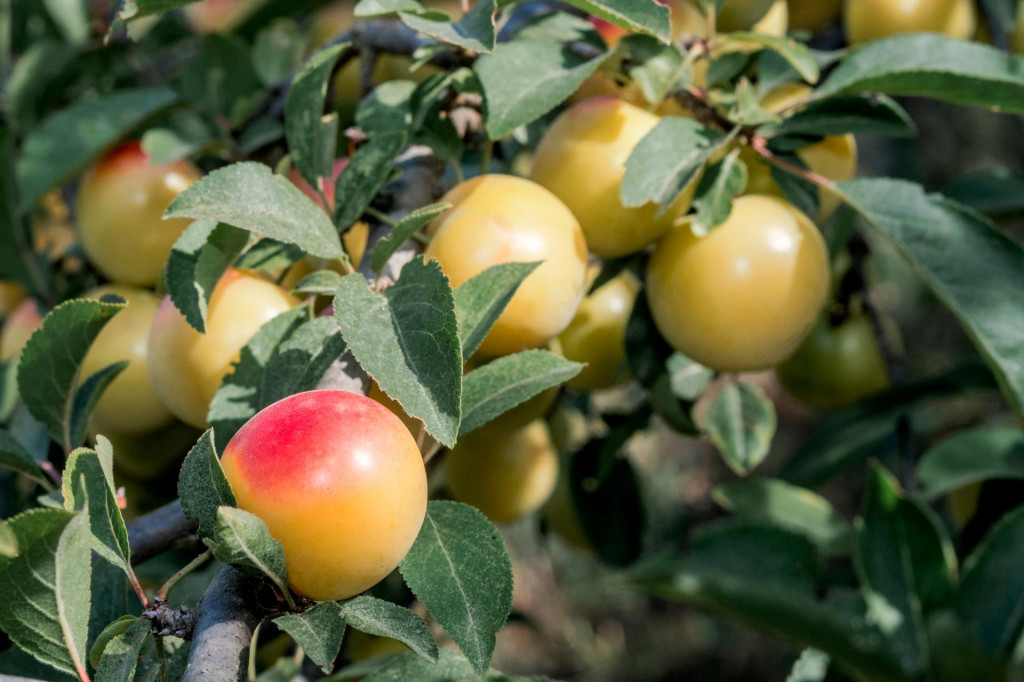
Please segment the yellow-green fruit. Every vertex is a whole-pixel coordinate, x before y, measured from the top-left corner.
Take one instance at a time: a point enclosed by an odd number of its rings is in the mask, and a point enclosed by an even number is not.
[[[555,490],[550,500],[544,509],[544,517],[550,527],[570,545],[580,550],[587,551],[591,549],[573,501],[569,484],[569,474],[566,461],[562,460],[562,467]]]
[[[558,459],[545,422],[537,420],[522,428],[510,431],[485,426],[460,438],[455,448],[448,453],[444,462],[449,493],[457,500],[475,506],[496,523],[510,523],[541,508],[549,499],[556,485],[558,474]]]
[[[27,294],[24,288],[19,284],[15,282],[6,280],[0,281],[0,320],[5,318],[23,301]]]
[[[42,326],[43,318],[35,301],[30,299],[21,302],[6,318],[0,331],[0,362],[7,362],[19,355],[33,333]]]
[[[731,0],[722,7],[717,19],[717,27],[720,32],[748,31],[778,37],[785,35],[788,28],[789,18],[786,0]]]
[[[675,349],[698,362],[718,371],[750,371],[771,368],[793,353],[813,325],[824,304],[831,284],[827,248],[821,235],[809,218],[780,198],[762,195],[749,195],[735,199],[729,219],[704,237],[695,236],[689,222],[672,231],[655,249],[648,267],[646,293],[657,328]]]
[[[145,481],[162,477],[176,471],[187,454],[201,435],[202,431],[174,420],[170,425],[155,431],[141,435],[130,435],[109,431],[99,431],[97,435],[102,435],[109,440],[113,449],[115,471],[136,480]],[[95,444],[95,436],[89,439]],[[90,428],[93,433],[98,432]]]
[[[842,0],[788,0],[789,24],[792,29],[808,31],[818,31],[838,22],[841,12]]]
[[[844,406],[885,389],[889,385],[890,377],[870,321],[863,313],[849,317],[837,326],[832,326],[827,315],[821,317],[810,333],[793,355],[775,369],[779,381],[786,391],[801,402],[816,409],[827,410]]]
[[[147,363],[149,333],[160,303],[159,297],[149,291],[121,285],[109,285],[89,291],[84,298],[98,299],[107,294],[114,294],[126,300],[129,304],[111,319],[97,336],[83,362],[80,373],[82,381],[110,365],[124,361],[130,362],[103,392],[91,416],[91,429],[100,433],[114,432],[126,435],[140,435],[170,424],[173,418],[158,396],[150,378]]]
[[[844,0],[844,19],[848,43],[857,44],[905,33],[928,32],[941,33],[955,38],[967,39],[974,35],[977,23],[977,14],[972,0]]]
[[[205,335],[195,330],[166,296],[162,302],[154,319],[149,338],[148,369],[154,388],[167,409],[184,422],[198,428],[205,428],[208,408],[223,379],[231,370],[232,364],[238,360],[241,350],[255,333],[269,320],[297,305],[299,301],[276,285],[255,274],[231,269],[219,281],[209,301]]]
[[[624,271],[584,299],[569,326],[559,337],[564,356],[571,361],[586,363],[586,367],[566,384],[570,387],[583,390],[596,390],[616,386],[624,377],[623,365],[625,360],[625,331],[636,298],[640,289],[640,284],[632,273]]]
[[[540,265],[525,279],[480,346],[481,356],[497,356],[543,346],[568,326],[584,293],[587,255],[584,237],[576,218],[557,197],[536,183],[518,177],[502,175],[483,175],[459,184],[443,198],[454,207],[433,221],[427,230],[432,239],[425,252],[426,257],[438,261],[454,288],[492,266],[505,263],[542,261]]]
[[[688,212],[696,182],[659,218],[655,218],[660,207],[652,203],[638,207],[624,207],[620,199],[620,188],[627,158],[636,146],[659,122],[659,117],[615,97],[600,97],[576,104],[561,115],[546,133],[536,151],[531,178],[559,197],[578,219],[590,250],[603,257],[618,257],[637,252],[658,239],[670,229],[675,219]]]
[[[153,165],[139,143],[131,142],[120,146],[106,156],[85,176],[78,190],[76,221],[82,245],[90,261],[108,278],[117,282],[140,286],[151,286],[157,282],[174,243],[191,222],[185,219],[163,220],[163,215],[170,202],[201,176],[199,170],[185,160],[163,165]]]

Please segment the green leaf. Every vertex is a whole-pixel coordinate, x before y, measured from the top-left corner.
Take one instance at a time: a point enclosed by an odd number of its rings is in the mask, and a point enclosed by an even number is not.
[[[813,84],[817,83],[820,73],[818,62],[809,48],[803,43],[785,36],[770,36],[762,33],[744,32],[730,33],[730,40],[737,40],[744,43],[752,43],[766,48],[778,54],[807,82]]]
[[[265,324],[241,351],[240,358],[232,374],[226,377],[211,403],[208,419],[214,430],[217,442],[228,443],[241,426],[262,409],[290,395],[314,389],[329,367],[346,349],[335,321],[329,318],[308,319],[308,307],[299,307],[281,314]]]
[[[979,546],[965,562],[956,602],[956,609],[963,623],[988,647],[1006,656],[1019,649],[1022,633],[1021,614],[1024,610],[1024,573],[1020,569],[1024,553],[1024,508],[1018,508],[1005,516],[988,532]]]
[[[723,135],[689,118],[677,117],[665,117],[638,143],[627,159],[619,195],[625,206],[640,206],[651,201],[660,204],[658,218],[665,212],[695,178],[716,148],[725,139]]]
[[[695,192],[693,204],[696,214],[690,224],[695,236],[704,236],[721,224],[729,217],[732,209],[732,199],[746,190],[748,178],[747,166],[739,159],[740,150],[736,149],[721,162],[710,167],[701,179]]]
[[[93,548],[102,558],[126,571],[130,571],[130,551],[126,527],[113,490],[108,481],[99,457],[96,452],[82,447],[70,453],[63,477],[64,506],[69,511],[85,511],[89,519]]]
[[[205,324],[209,301],[214,288],[231,264],[242,253],[249,241],[250,233],[230,225],[208,220],[197,220],[186,229],[172,247],[165,269],[165,281],[168,293],[175,306],[196,331],[205,333]]]
[[[837,513],[826,499],[811,491],[776,479],[743,479],[722,484],[713,490],[712,495],[716,502],[739,517],[748,521],[768,523],[805,536],[817,545],[824,554],[841,554],[849,551],[852,532],[851,525]]]
[[[293,80],[286,96],[284,114],[287,143],[294,165],[310,185],[316,187],[322,177],[330,178],[335,155],[337,127],[336,119],[332,124],[325,123],[323,113],[328,85],[334,66],[342,52],[348,48],[348,43],[331,46],[317,52],[307,61]]]
[[[951,543],[931,510],[903,494],[894,478],[876,464],[871,470],[861,518],[856,521],[855,565],[862,584],[883,600],[899,615],[889,636],[895,650],[915,669],[920,671],[930,656],[924,617],[928,612],[947,605],[953,594],[953,583],[956,571],[956,559]]]
[[[513,578],[510,560],[500,533],[477,509],[461,503],[446,501],[430,501],[421,531],[411,549],[400,565],[401,574],[412,591],[465,654],[479,674],[486,671],[495,646],[495,634],[505,623],[511,610]]]
[[[632,34],[624,37],[619,44],[628,50],[629,57],[628,61],[636,64],[627,68],[628,74],[640,88],[644,98],[649,102],[661,102],[675,90],[692,84],[693,76],[693,66],[684,59],[684,54],[676,44],[663,44],[656,39],[647,35]]]
[[[272,271],[290,267],[295,263],[304,258],[304,252],[295,245],[283,243],[273,239],[263,238],[258,239],[247,248],[234,263],[234,267],[242,269],[253,269],[263,271]]]
[[[214,120],[222,120],[233,128],[241,128],[252,117],[258,114],[257,107],[266,99],[262,83],[254,68],[250,49],[245,41],[233,35],[218,34],[202,36],[197,47],[179,68],[180,80],[177,90],[198,109]]]
[[[356,124],[371,138],[379,134],[395,133],[402,131],[411,132],[415,126],[412,122],[412,98],[418,84],[408,80],[387,81],[377,86],[360,102],[356,112]]]
[[[325,674],[329,674],[333,669],[334,661],[340,650],[346,627],[346,622],[340,606],[336,601],[318,602],[302,613],[285,615],[274,619],[274,623],[282,630],[290,635],[312,661],[322,669]]]
[[[305,293],[317,295],[333,296],[341,282],[342,275],[332,270],[317,270],[302,278],[295,286],[292,290],[292,293]]]
[[[902,181],[881,179],[866,179],[839,183],[840,191],[877,233],[889,240],[914,268],[939,299],[953,312],[990,366],[1007,400],[1019,415],[1024,415],[1024,346],[1020,342],[1021,331],[1018,301],[1024,300],[1024,247],[985,219],[944,198],[925,195],[920,186]],[[962,256],[951,260],[950,248]]]
[[[311,255],[329,259],[343,258],[344,254],[336,230],[325,213],[286,178],[272,173],[270,168],[258,162],[241,162],[211,172],[182,192],[168,207],[164,217],[182,217],[218,221],[290,244],[294,244]]]
[[[437,20],[434,13],[425,13],[420,15],[403,12],[399,16],[405,24],[416,31],[445,42],[457,45],[472,52],[489,53],[494,50],[497,37],[495,22],[496,0],[477,0],[469,12],[465,13],[458,21]]]
[[[436,262],[417,257],[404,266],[397,281],[382,294],[371,290],[362,274],[355,274],[344,277],[334,300],[335,317],[345,340],[359,365],[371,375],[388,396],[400,403],[409,415],[422,420],[428,433],[447,446],[453,446],[458,434],[462,396],[462,360],[454,300],[447,279]]]
[[[493,54],[483,56],[477,60],[474,69],[480,81],[485,100],[485,123],[488,136],[493,140],[504,138],[520,127],[538,119],[564,101],[594,72],[605,58],[604,54],[589,60],[567,47],[553,41],[516,40],[498,45]]]
[[[438,662],[438,648],[429,627],[424,620],[411,610],[371,596],[360,596],[345,602],[342,607],[344,616],[348,624],[353,628],[372,635],[391,638],[403,643],[423,659],[432,662]]]
[[[665,369],[667,373],[671,390],[676,398],[686,401],[696,401],[703,393],[714,377],[714,371],[698,363],[678,352],[673,352],[665,362]]]
[[[133,679],[139,662],[139,655],[152,629],[152,623],[145,619],[137,619],[122,632],[112,638],[103,650],[102,657],[96,671],[95,682],[120,682]]]
[[[295,20],[288,18],[280,18],[267,25],[257,33],[253,44],[252,55],[253,67],[263,84],[272,88],[287,80],[300,64],[307,49],[307,34],[299,28]]]
[[[77,45],[82,45],[88,40],[90,29],[89,23],[90,21],[88,5],[82,0],[43,0],[51,17],[63,35],[65,41],[70,44]]]
[[[406,146],[407,140],[405,132],[373,135],[367,143],[359,147],[337,179],[335,194],[336,199],[335,222],[339,229],[344,230],[356,222],[362,215],[373,199],[388,180],[393,170],[395,161]]]
[[[18,368],[19,393],[32,415],[47,426],[53,438],[69,450],[77,445],[72,439],[71,418],[79,369],[92,343],[109,320],[125,307],[125,303],[84,300],[71,300],[60,305],[49,313],[43,321],[42,327],[32,335],[22,352]]]
[[[90,596],[91,553],[89,523],[87,516],[54,509],[35,509],[5,521],[0,530],[5,539],[0,545],[0,601],[4,606],[0,611],[0,626],[13,642],[40,661],[77,678],[85,672]]]
[[[401,247],[404,242],[413,236],[419,229],[450,208],[451,204],[439,202],[418,209],[403,217],[391,230],[388,236],[380,240],[373,246],[371,258],[371,269],[375,272],[381,272],[390,257]]]
[[[813,101],[778,124],[766,127],[763,131],[766,136],[794,135],[827,137],[848,134],[862,134],[888,137],[905,138],[914,137],[917,132],[916,124],[902,107],[889,97],[875,94],[842,96]]]
[[[265,523],[256,515],[231,506],[222,506],[217,509],[215,526],[212,534],[206,541],[213,551],[215,557],[224,563],[253,571],[270,579],[284,595],[289,595],[287,584],[287,573],[284,550],[282,544],[272,537]]]
[[[73,398],[70,420],[70,433],[69,444],[75,447],[84,441],[89,418],[106,389],[129,364],[128,359],[108,366],[94,373],[79,385]]]
[[[925,453],[918,464],[917,477],[922,488],[921,495],[931,500],[968,485],[990,479],[1024,479],[1024,430],[1011,427],[978,428],[961,431],[945,439]]]
[[[750,383],[727,383],[708,409],[705,430],[729,467],[740,476],[746,475],[758,466],[768,454],[777,423],[774,406],[761,389]]]
[[[492,266],[471,278],[455,289],[454,297],[463,357],[468,358],[474,354],[506,307],[523,281],[540,265],[540,261],[524,263],[504,263]]]
[[[89,664],[94,668],[98,667],[105,648],[114,638],[122,634],[131,626],[140,620],[135,616],[129,615],[123,615],[107,625],[96,638],[89,652]]]
[[[123,3],[119,11],[118,17],[123,20],[134,19],[163,12],[199,1],[200,0],[131,0],[133,1]]]
[[[548,389],[562,384],[580,372],[584,365],[570,361],[546,350],[530,350],[498,358],[466,374],[463,381],[462,421],[458,432],[461,437]]]
[[[899,35],[867,43],[842,60],[816,94],[818,98],[842,93],[877,92],[892,95],[921,96],[960,104],[982,106],[1010,113],[1024,112],[1024,59],[977,42],[957,40],[936,34]]]
[[[217,510],[224,505],[234,506],[236,501],[222,468],[215,448],[213,430],[206,431],[186,457],[179,472],[178,491],[184,515],[190,519],[198,519],[200,523],[198,534],[201,538],[212,538],[217,520]]]
[[[411,652],[385,657],[377,657],[349,666],[325,682],[360,679],[366,682],[448,682],[467,680],[478,680],[482,682],[551,682],[546,678],[533,677],[527,678],[510,676],[491,669],[481,674],[465,656],[449,649],[441,649],[438,663],[433,663],[423,659]]]
[[[122,90],[60,110],[31,131],[22,144],[17,167],[21,210],[27,210],[48,190],[79,174],[95,159],[126,135],[149,119],[166,110],[176,102],[177,95],[167,87],[150,89]]]
[[[671,39],[670,13],[668,7],[654,3],[631,0],[568,0],[568,3],[586,12],[633,32],[640,32],[655,36],[665,43],[669,43]]]
[[[828,672],[830,660],[828,655],[816,649],[805,649],[798,658],[785,682],[824,682]]]
[[[1004,167],[967,173],[959,176],[943,187],[941,193],[954,200],[989,216],[999,217],[1024,211],[1024,175],[1012,171]]]
[[[23,474],[41,483],[50,484],[27,449],[7,430],[0,430],[0,466]]]
[[[415,0],[359,0],[355,6],[354,13],[355,17],[369,17],[390,14],[403,11],[416,12],[423,10],[423,6]]]

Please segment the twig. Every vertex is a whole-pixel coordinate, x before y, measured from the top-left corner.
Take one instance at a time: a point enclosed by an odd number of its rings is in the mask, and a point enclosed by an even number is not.
[[[198,526],[198,521],[186,519],[178,499],[141,517],[131,520],[127,524],[132,564],[137,565],[172,548],[185,541],[193,539]]]
[[[835,182],[826,177],[788,161],[776,155],[768,149],[766,141],[757,135],[750,140],[750,145],[754,151],[774,165],[830,191],[835,192],[837,188]]]
[[[166,601],[169,591],[183,578],[207,561],[212,555],[212,550],[207,549],[188,564],[177,572],[169,579],[165,583],[156,593],[155,598]]]

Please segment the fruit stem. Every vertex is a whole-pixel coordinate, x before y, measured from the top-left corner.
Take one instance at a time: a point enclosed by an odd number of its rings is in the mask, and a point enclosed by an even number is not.
[[[166,600],[169,592],[180,580],[207,561],[212,555],[212,550],[207,549],[168,579],[164,585],[160,587],[155,596],[155,599]]]

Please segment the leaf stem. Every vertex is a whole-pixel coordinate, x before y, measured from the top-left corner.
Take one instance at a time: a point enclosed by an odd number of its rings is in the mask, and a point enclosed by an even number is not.
[[[155,599],[166,600],[169,592],[179,581],[207,561],[212,555],[212,550],[208,549],[202,553],[168,579],[162,587],[161,586],[155,596]]]
[[[149,609],[149,603],[144,591],[133,569],[130,564],[126,564],[126,572],[130,582],[144,609]]]
[[[493,154],[494,141],[488,139],[483,148],[482,157],[480,167],[480,174],[483,175],[487,174],[489,169]]]
[[[254,682],[257,678],[256,662],[257,640],[262,623],[260,623],[253,629],[253,633],[250,642],[248,662],[247,673],[247,678],[248,682]]]
[[[824,176],[799,166],[779,157],[769,150],[765,139],[755,135],[750,142],[750,146],[757,153],[774,165],[830,191],[836,192],[836,184]]]
[[[398,224],[398,222],[386,214],[371,206],[367,206],[364,212],[380,222],[393,227]]]

